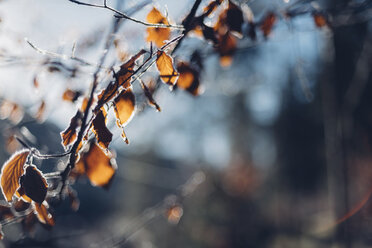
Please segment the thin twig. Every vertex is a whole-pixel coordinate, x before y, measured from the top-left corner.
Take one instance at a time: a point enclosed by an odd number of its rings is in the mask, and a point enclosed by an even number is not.
[[[169,28],[181,30],[184,30],[184,27],[181,25],[161,24],[155,24],[142,21],[134,18],[107,5],[106,1],[105,0],[103,5],[93,4],[83,2],[75,0],[69,0],[69,1],[77,4],[91,7],[107,9],[115,13],[116,14],[115,17],[120,18],[122,18],[130,20],[136,23],[138,23],[149,27],[160,28]]]

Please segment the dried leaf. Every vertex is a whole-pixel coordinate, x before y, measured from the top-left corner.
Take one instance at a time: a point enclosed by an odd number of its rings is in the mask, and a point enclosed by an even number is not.
[[[235,31],[239,33],[243,32],[242,31],[242,25],[244,21],[243,17],[243,13],[241,9],[235,4],[231,1],[229,1],[229,5],[227,10],[226,13],[226,23],[229,28],[230,31]]]
[[[55,221],[53,216],[48,212],[48,209],[49,207],[45,200],[43,203],[34,203],[33,201],[34,210],[37,217],[40,222],[50,227],[55,225]]]
[[[81,116],[82,115],[80,111],[78,110],[74,117],[71,119],[69,127],[61,133],[62,140],[62,144],[66,147],[72,143],[77,137],[76,130],[76,128],[80,126]]]
[[[173,59],[163,51],[158,51],[157,54],[156,65],[158,70],[160,74],[160,77],[163,82],[172,86],[176,83],[179,74],[178,73],[175,69],[173,65]]]
[[[152,106],[156,108],[156,110],[160,112],[161,110],[160,106],[159,106],[153,98],[152,93],[146,85],[141,79],[140,82],[140,83],[146,97],[150,106]]]
[[[21,145],[17,140],[14,135],[11,135],[7,137],[5,147],[6,145],[6,149],[9,154],[12,154],[21,148]]]
[[[146,40],[149,42],[153,42],[159,47],[161,47],[165,44],[163,43],[165,40],[169,40],[171,32],[169,28],[156,28],[150,27],[148,28],[147,29],[147,36]],[[161,14],[161,12],[154,7],[149,13],[146,18],[147,22],[154,24],[163,24],[168,25],[169,23],[165,17]]]
[[[36,76],[34,76],[33,81],[33,85],[35,88],[39,88],[39,84],[38,80]]]
[[[142,49],[141,51],[140,51],[129,59],[127,62],[122,65],[121,65],[120,69],[116,74],[115,76],[118,86],[123,86],[121,87],[127,88],[131,86],[131,84],[130,79],[134,72],[134,68],[135,62],[138,58],[146,52],[146,51]]]
[[[112,159],[105,153],[94,143],[91,143],[88,153],[83,153],[79,162],[81,164],[78,166],[84,166],[84,172],[87,176],[92,184],[96,186],[100,186],[105,188],[109,187],[109,185],[115,173],[116,169],[116,165]]]
[[[211,1],[203,10],[204,11],[203,16],[210,16],[217,8],[223,1],[224,0],[213,0],[215,1]]]
[[[27,158],[30,152],[29,150],[22,150],[12,155],[3,165],[1,173],[1,186],[2,192],[5,197],[5,199],[9,202],[11,201],[13,196],[19,187],[19,179],[24,172],[24,166],[27,160]]]
[[[109,145],[112,140],[112,134],[106,126],[106,116],[103,112],[102,109],[96,116],[93,121],[93,131],[96,137],[98,143],[103,149],[107,149]]]
[[[106,88],[107,89],[102,90],[98,96],[98,102],[97,106],[101,106],[105,103],[106,103],[110,100],[115,96],[116,96],[117,92],[118,92],[119,86],[117,82],[110,82]],[[98,112],[98,109],[97,110]]]
[[[199,88],[200,84],[199,77],[199,72],[190,66],[187,62],[181,62],[177,64],[177,70],[180,74],[177,82],[177,86],[189,92],[193,95],[198,95],[199,93]]]
[[[269,36],[276,21],[276,16],[273,12],[269,12],[266,16],[261,23],[260,28],[262,31],[265,38],[267,38]]]
[[[132,118],[133,118],[135,111],[135,96],[133,92],[129,87],[128,89],[121,92],[114,100],[114,106],[115,114],[117,121],[118,125],[121,127],[127,125]]]
[[[48,187],[48,185],[41,171],[36,168],[35,166],[31,165],[26,168],[25,174],[20,177],[20,181],[21,187],[24,191],[24,194],[34,201],[34,202],[39,203],[41,204],[44,200],[46,196]]]
[[[14,215],[11,210],[11,207],[9,206],[0,205],[0,221],[1,221],[15,217],[14,216]]]
[[[28,210],[31,205],[29,202],[25,202],[24,200],[20,199],[18,199],[13,205],[15,211],[18,212],[22,212]]]
[[[321,28],[327,25],[327,20],[325,16],[321,13],[313,13],[313,16],[314,22],[316,26],[316,27]]]

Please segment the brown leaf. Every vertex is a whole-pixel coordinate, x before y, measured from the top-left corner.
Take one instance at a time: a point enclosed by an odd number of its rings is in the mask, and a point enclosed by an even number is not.
[[[78,127],[82,124],[80,123],[81,119],[81,112],[78,110],[73,118],[71,119],[69,127],[60,134],[62,138],[62,144],[66,147],[69,145],[77,138],[76,129]]]
[[[34,76],[33,81],[33,85],[35,88],[39,88],[39,84],[38,80],[36,76]]]
[[[6,138],[6,144],[5,142],[6,149],[9,154],[12,154],[21,148],[21,145],[17,140],[14,135],[14,134],[11,135]]]
[[[179,74],[178,73],[175,69],[173,64],[173,60],[171,56],[167,55],[166,53],[162,51],[158,51],[157,54],[156,65],[158,70],[160,74],[160,77],[163,82],[172,86],[176,83]]]
[[[229,1],[229,5],[227,10],[226,13],[226,23],[229,28],[229,31],[234,31],[240,33],[242,33],[242,25],[244,21],[243,17],[243,13],[241,9],[235,4],[231,1]]]
[[[39,203],[41,204],[44,200],[46,196],[48,187],[48,185],[41,171],[36,168],[35,166],[31,165],[26,168],[25,174],[20,177],[20,181],[21,187],[24,191],[24,194],[34,201],[34,202]]]
[[[35,116],[35,117],[38,121],[42,121],[46,106],[45,102],[43,99],[42,101]]]
[[[118,83],[116,82],[112,82],[105,88],[107,89],[102,90],[98,96],[98,102],[97,106],[101,106],[105,103],[106,103],[110,100],[117,94],[119,87]],[[97,110],[98,112],[98,109]]]
[[[106,114],[104,114],[102,110],[96,115],[96,116],[93,121],[93,131],[96,137],[98,143],[103,149],[107,149],[109,145],[112,140],[112,134],[106,126]]]
[[[29,150],[22,150],[12,155],[3,165],[1,173],[1,186],[2,192],[8,202],[12,201],[12,198],[15,193],[19,187],[19,179],[24,172],[24,166],[27,160],[27,158],[30,152]]]
[[[177,86],[189,92],[193,95],[198,95],[200,90],[199,89],[200,84],[199,77],[199,72],[190,66],[188,63],[184,62],[179,62],[177,65],[177,70],[180,74],[177,82]]]
[[[153,42],[159,47],[161,47],[165,44],[163,43],[165,40],[169,40],[171,32],[169,28],[156,28],[150,27],[148,28],[147,29],[147,36],[146,40],[149,42]],[[147,22],[154,24],[163,24],[167,25],[169,24],[167,20],[161,13],[161,12],[154,7],[149,13],[146,18]]]
[[[276,21],[276,16],[273,12],[269,12],[266,16],[261,23],[260,28],[263,33],[264,37],[267,38],[269,36]]]
[[[203,10],[204,11],[203,16],[210,16],[217,8],[223,1],[224,0],[213,0],[215,1],[211,1]]]
[[[13,204],[14,209],[18,212],[22,212],[28,210],[31,204],[28,202],[23,201],[25,200],[19,199]]]
[[[133,118],[135,110],[135,96],[133,92],[129,87],[127,90],[123,90],[114,100],[114,106],[115,114],[119,128],[120,127],[127,125],[132,118]]]
[[[153,98],[152,92],[149,89],[146,85],[141,79],[140,82],[140,83],[146,97],[150,106],[152,106],[156,108],[156,110],[160,112],[161,110],[160,106],[159,106]]]
[[[113,161],[112,158],[105,153],[93,142],[90,147],[88,152],[82,154],[79,162],[76,166],[80,167],[80,171],[84,171],[87,176],[92,184],[96,186],[100,186],[106,188],[108,187],[115,173],[116,169],[116,165]],[[81,168],[83,165],[84,169]]]
[[[55,221],[53,216],[48,212],[48,209],[49,207],[45,200],[43,203],[39,203],[33,202],[34,210],[36,215],[38,219],[41,223],[51,227],[55,225]]]
[[[66,89],[62,96],[62,99],[66,101],[74,102],[80,97],[82,93],[79,91],[74,91],[70,89]]]
[[[7,219],[14,218],[14,215],[11,210],[11,207],[9,206],[0,205],[0,221],[6,220]]]
[[[118,86],[123,86],[121,87],[127,88],[131,86],[131,84],[130,79],[134,72],[134,68],[135,62],[138,58],[146,52],[146,51],[142,49],[141,51],[140,51],[129,59],[127,62],[122,65],[121,65],[120,69],[116,74],[115,76]]]
[[[320,13],[313,13],[313,16],[314,22],[316,26],[316,27],[321,28],[327,25],[327,20],[324,14]]]

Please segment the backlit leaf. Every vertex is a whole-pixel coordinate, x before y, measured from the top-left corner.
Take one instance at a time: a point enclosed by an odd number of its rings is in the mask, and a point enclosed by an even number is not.
[[[24,166],[27,160],[27,158],[30,152],[29,150],[22,150],[12,155],[3,165],[1,175],[1,186],[2,192],[5,197],[5,199],[9,202],[11,201],[13,196],[20,185],[19,184],[19,179],[24,172]]]
[[[93,131],[96,137],[98,143],[103,149],[107,149],[109,145],[112,140],[112,134],[108,129],[106,126],[106,117],[102,110],[96,115],[96,116],[93,121]]]
[[[172,86],[176,83],[178,77],[178,73],[175,69],[173,64],[173,60],[171,56],[167,55],[166,53],[162,51],[158,51],[157,54],[156,65],[158,70],[160,74],[160,77],[163,82]]]
[[[161,47],[164,45],[164,40],[169,40],[171,32],[169,28],[156,28],[150,27],[148,28],[147,29],[147,36],[146,40],[149,42],[152,42],[156,44],[156,46]],[[148,14],[146,19],[148,23],[157,24],[163,24],[167,25],[169,24],[167,20],[161,13],[161,12],[154,7]]]
[[[62,132],[61,133],[62,140],[62,144],[66,147],[72,143],[77,137],[76,128],[80,126],[81,112],[78,110],[74,117],[71,120],[68,128]]]
[[[211,1],[203,10],[204,12],[203,14],[204,16],[208,16],[212,14],[222,2],[224,0],[215,0]]]
[[[200,84],[199,77],[199,72],[190,66],[187,62],[181,62],[177,64],[177,70],[180,74],[177,82],[177,86],[189,92],[193,95],[198,95],[199,93],[199,88]]]
[[[131,120],[134,115],[135,111],[135,96],[132,90],[133,89],[128,88],[128,89],[121,92],[114,100],[114,107],[116,119],[119,126],[125,126]]]
[[[233,56],[237,46],[237,42],[235,37],[233,36],[228,32],[226,34],[220,37],[220,41],[219,44],[218,49],[220,56],[220,65],[224,67],[230,66],[232,64]]]
[[[82,93],[79,91],[74,91],[70,89],[66,89],[62,96],[62,99],[66,101],[74,102],[80,97]]]
[[[126,88],[130,87],[130,79],[133,74],[134,70],[135,61],[142,55],[146,52],[146,51],[142,49],[142,50],[130,58],[127,62],[122,65],[121,64],[120,70],[116,73],[115,77],[119,86]]]
[[[114,161],[110,156],[105,153],[93,142],[90,147],[88,152],[82,154],[79,163],[84,166],[84,171],[86,175],[89,179],[92,184],[96,186],[100,186],[106,188],[108,187],[115,173],[116,169],[116,165]]]
[[[46,180],[42,174],[42,172],[32,165],[31,165],[26,168],[25,174],[20,177],[20,182],[21,186],[24,190],[25,195],[26,195],[35,202],[38,203],[42,203],[44,200],[46,196],[48,187]]]

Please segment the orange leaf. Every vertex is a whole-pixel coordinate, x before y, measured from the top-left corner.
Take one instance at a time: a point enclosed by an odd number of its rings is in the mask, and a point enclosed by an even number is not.
[[[45,200],[42,204],[33,202],[34,210],[37,217],[40,222],[47,225],[48,226],[53,226],[55,225],[55,221],[53,216],[48,212],[48,209],[49,207]]]
[[[19,179],[24,172],[24,166],[26,162],[28,156],[30,152],[29,150],[22,150],[12,155],[3,165],[1,175],[1,186],[2,192],[8,202],[12,201],[12,198],[16,191],[19,187]]]
[[[199,72],[190,66],[187,62],[181,62],[177,64],[177,70],[180,74],[177,82],[177,86],[189,92],[193,95],[198,95],[199,93],[199,88],[200,84],[199,77]]]
[[[224,0],[213,0],[215,1],[211,1],[203,10],[204,11],[203,15],[205,16],[208,16],[213,13],[222,2]]]
[[[174,68],[173,63],[173,59],[163,51],[158,51],[157,54],[156,65],[158,70],[160,74],[160,77],[163,82],[172,86],[176,83],[179,74],[177,72]]]
[[[275,24],[276,20],[276,17],[274,13],[273,12],[269,12],[266,16],[261,23],[260,29],[261,29],[265,38],[267,38],[271,32],[274,24]]]
[[[31,165],[26,168],[25,174],[21,176],[19,182],[20,180],[21,187],[24,191],[25,195],[37,203],[41,203],[43,202],[45,198],[47,193],[48,185],[41,171],[36,168],[35,166]]]
[[[146,40],[149,42],[153,42],[157,45],[155,46],[162,47],[164,44],[164,40],[169,40],[171,32],[169,28],[156,28],[150,27],[148,28],[147,29],[147,36]],[[163,24],[167,25],[169,24],[167,20],[161,13],[161,12],[154,7],[149,13],[146,18],[147,22],[154,24]]]
[[[116,95],[119,88],[119,86],[117,82],[112,82],[105,88],[107,89],[102,90],[98,96],[98,102],[97,106],[102,106],[102,105],[110,100]]]
[[[122,65],[121,65],[120,69],[116,74],[115,76],[118,86],[123,86],[121,87],[127,88],[131,86],[130,79],[134,72],[134,68],[135,62],[138,58],[146,52],[146,51],[142,49],[141,51],[140,51],[129,59],[127,62]]]
[[[71,119],[69,127],[61,133],[62,140],[62,144],[66,147],[72,143],[77,137],[76,130],[76,128],[80,126],[81,112],[78,110],[74,117]]]
[[[113,177],[116,170],[116,164],[112,160],[112,158],[107,155],[94,143],[91,143],[88,153],[83,153],[79,162],[81,161],[81,165],[84,165],[85,173],[89,179],[92,184],[96,186],[100,186],[106,188],[108,187]]]
[[[112,140],[112,134],[106,126],[106,117],[103,112],[102,109],[96,116],[93,121],[93,131],[97,139],[98,143],[103,149],[107,149],[109,145]]]
[[[117,120],[118,126],[125,126],[133,118],[135,110],[135,96],[133,92],[129,87],[127,90],[123,90],[114,100],[114,105],[115,115]]]

